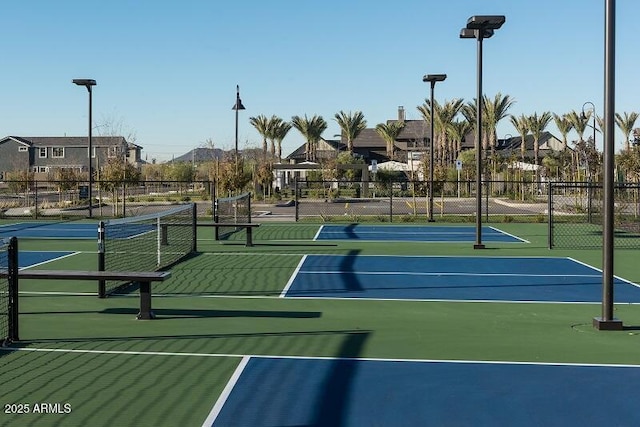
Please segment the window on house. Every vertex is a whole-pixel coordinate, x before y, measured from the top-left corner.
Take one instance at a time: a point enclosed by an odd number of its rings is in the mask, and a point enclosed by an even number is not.
[[[19,152],[24,152],[28,151],[28,147],[24,146],[19,146],[18,149]]]
[[[52,147],[52,158],[64,158],[64,147]]]
[[[39,166],[37,169],[37,172],[44,173],[48,172],[48,167],[43,166]]]
[[[47,156],[47,149],[46,147],[42,147],[40,148],[39,149],[39,158],[46,158]]]
[[[108,157],[112,158],[118,156],[118,151],[119,153],[118,147],[109,147],[108,150]]]

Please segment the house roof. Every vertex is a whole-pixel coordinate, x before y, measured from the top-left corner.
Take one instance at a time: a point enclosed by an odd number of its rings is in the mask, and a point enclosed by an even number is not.
[[[519,136],[498,140],[497,143],[497,150],[507,150],[505,151],[515,150],[519,151],[521,147],[522,138]],[[549,132],[542,132],[538,142],[540,150],[553,150],[555,147],[550,146],[550,142],[555,141],[561,141]],[[534,150],[534,138],[532,134],[525,135],[525,150],[530,151]]]
[[[346,150],[346,144],[344,144],[338,140],[329,140],[321,139],[318,145],[316,150],[316,154],[317,158],[335,157],[336,153],[342,151]],[[306,159],[306,144],[303,144],[295,150],[286,157],[287,160],[296,159]]]
[[[76,137],[70,137],[66,136],[60,137],[35,137],[13,136],[8,136],[1,139],[0,143],[4,142],[9,139],[13,140],[24,145],[42,147],[49,147],[54,146],[58,147],[62,146],[69,147],[82,147],[87,145],[88,136]],[[121,136],[92,136],[92,146],[118,146],[124,143],[128,146],[132,146]],[[134,144],[133,144],[136,148],[143,148]]]
[[[198,147],[180,156],[175,158],[167,163],[192,162],[192,161],[199,162],[205,162],[223,158],[224,154],[223,150],[215,148],[202,147]]]

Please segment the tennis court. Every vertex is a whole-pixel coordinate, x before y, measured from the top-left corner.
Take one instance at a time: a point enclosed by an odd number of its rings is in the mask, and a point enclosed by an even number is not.
[[[458,257],[436,256],[427,257],[409,256],[346,256],[306,255],[282,293],[283,297],[358,298],[478,301],[492,301],[599,302],[601,297],[602,271],[569,258],[533,257]],[[640,303],[640,288],[633,283],[617,278],[614,282],[615,292],[620,302]]]
[[[354,224],[346,225],[324,225],[320,227],[316,236],[315,240],[347,240],[351,239],[371,241],[410,241],[439,242],[474,242],[476,238],[476,228],[472,226],[448,226],[418,225],[385,225],[381,226]],[[491,242],[525,242],[527,241],[491,226],[483,226],[481,232],[484,240]]]
[[[98,235],[98,221],[88,222],[36,222],[34,221],[0,225],[0,238],[6,238],[14,236],[20,238],[45,239],[95,239]],[[118,238],[127,238],[153,230],[153,226],[146,224],[135,224],[128,227],[125,234],[119,231]]]
[[[398,425],[585,425],[597,422],[632,426],[640,421],[633,396],[640,360],[635,350],[640,343],[636,256],[633,251],[620,251],[616,273],[616,313],[628,327],[623,331],[597,332],[590,323],[599,314],[600,254],[598,250],[548,251],[545,224],[499,224],[491,225],[530,244],[514,245],[512,241],[487,242],[487,250],[475,251],[468,242],[429,245],[422,241],[316,240],[320,224],[264,223],[255,231],[253,248],[244,247],[242,231],[222,242],[213,240],[211,229],[198,230],[198,252],[170,266],[172,278],[153,286],[155,321],[134,320],[139,308],[136,288],[124,290],[104,299],[97,298],[95,283],[34,280],[20,281],[20,341],[0,351],[0,397],[5,409],[0,415],[0,425],[245,426],[303,425],[325,426]],[[86,239],[21,239],[20,265],[52,269],[94,269],[97,262],[96,234]],[[132,254],[131,249],[118,245],[144,237],[144,242],[161,242],[152,230],[115,241],[114,253]],[[156,253],[157,245],[135,249]],[[134,253],[127,265],[143,257]],[[168,242],[176,240],[169,229]]]

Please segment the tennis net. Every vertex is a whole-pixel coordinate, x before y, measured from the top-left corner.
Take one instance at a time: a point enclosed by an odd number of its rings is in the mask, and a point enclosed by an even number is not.
[[[100,223],[98,240],[99,244],[99,271],[155,271],[171,266],[190,254],[196,252],[196,225],[196,204],[178,206],[164,212],[109,221]],[[99,296],[104,297],[122,289],[128,282],[105,281],[99,283]]]
[[[18,293],[17,274],[18,270],[17,255],[17,238],[13,238],[0,240],[0,341],[0,345],[4,346],[18,340]]]
[[[251,193],[248,192],[237,196],[216,199],[214,207],[214,221],[217,223],[229,224],[229,226],[215,227],[215,240],[221,240],[227,238],[232,234],[241,229],[232,225],[239,223],[251,223]]]

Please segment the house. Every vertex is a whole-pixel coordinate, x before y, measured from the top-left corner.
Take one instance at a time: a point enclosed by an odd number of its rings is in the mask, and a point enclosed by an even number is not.
[[[549,132],[546,131],[541,133],[538,143],[539,149],[539,158],[541,159],[551,152],[558,152],[567,149],[571,150],[571,147],[565,147],[563,142]],[[521,144],[522,146],[522,137],[518,136],[497,140],[496,151],[502,156],[507,158],[513,156],[519,159],[522,157]],[[529,134],[525,136],[525,146],[524,159],[534,159],[534,140],[533,135]]]
[[[86,173],[88,169],[88,137],[34,137],[8,136],[0,139],[0,179],[5,179],[6,173],[21,171],[26,171],[34,173],[34,179],[46,179],[57,169],[70,169]],[[136,166],[141,166],[141,146],[127,142],[125,138],[120,136],[97,136],[92,138],[92,156],[94,160],[93,167],[97,169],[112,158],[120,158]]]
[[[316,148],[316,161],[321,161],[327,159],[335,159],[339,152],[346,150],[347,146],[339,140],[334,140],[320,139]],[[303,144],[285,158],[286,161],[291,164],[296,164],[308,161],[306,150],[306,144]]]
[[[390,160],[394,160],[406,163],[416,170],[418,164],[429,154],[430,136],[430,124],[424,120],[406,120],[404,109],[401,105],[398,109],[398,118],[394,120],[387,120],[386,124],[401,121],[405,124],[394,144],[395,159],[390,159],[387,155],[386,141],[380,136],[374,128],[365,128],[353,142],[353,153],[365,159],[366,164],[371,164],[373,160],[380,164]],[[316,160],[321,162],[325,158],[335,158],[339,151],[346,150],[346,141],[343,137],[340,141],[334,140],[322,140],[318,146]],[[504,157],[516,156],[521,159],[521,137],[511,137],[497,140],[495,149],[497,153]],[[561,140],[554,136],[549,132],[543,132],[539,140],[539,158],[544,158],[548,153],[562,151],[566,148]],[[306,148],[303,144],[285,159],[290,163],[300,163],[306,161]],[[462,151],[474,149],[476,140],[474,131],[467,133],[460,146]],[[534,136],[530,134],[525,137],[525,159],[531,160],[534,156]]]

